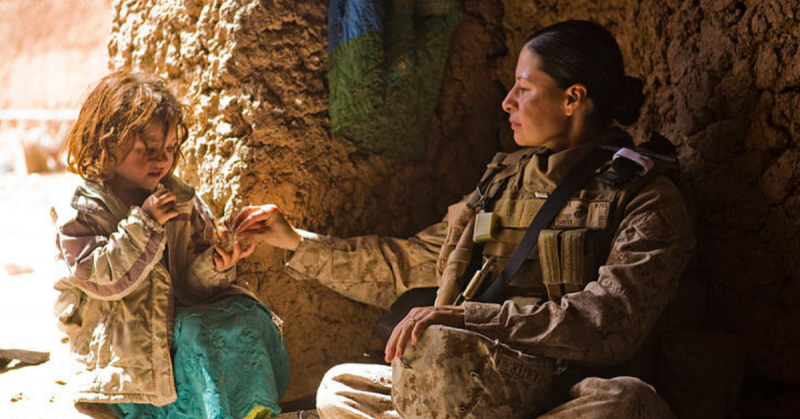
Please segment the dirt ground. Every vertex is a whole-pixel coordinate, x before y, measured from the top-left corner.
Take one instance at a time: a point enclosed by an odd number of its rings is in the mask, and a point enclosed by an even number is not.
[[[0,349],[24,349],[50,352],[51,360],[33,367],[12,363],[4,370],[0,370],[0,416],[4,419],[62,418],[67,419],[87,417],[75,412],[66,394],[69,373],[66,361],[69,344],[61,342],[64,336],[56,327],[52,309],[55,294],[52,288],[52,264],[55,249],[49,211],[52,204],[65,199],[64,195],[69,194],[74,181],[73,176],[63,173],[21,176],[0,172],[0,238],[0,300]]]

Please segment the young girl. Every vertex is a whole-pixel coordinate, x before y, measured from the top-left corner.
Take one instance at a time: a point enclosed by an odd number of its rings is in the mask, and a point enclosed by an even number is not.
[[[188,136],[181,105],[158,76],[120,71],[104,77],[90,93],[68,138],[69,170],[83,177],[66,209],[56,213],[57,245],[65,270],[55,287],[60,293],[55,309],[61,326],[68,335],[78,370],[71,383],[77,393],[77,409],[101,417],[139,418],[262,418],[279,414],[278,400],[288,385],[288,357],[269,309],[247,290],[234,284],[237,261],[252,254],[254,245],[244,250],[237,241],[227,250],[218,243],[213,217],[193,189],[171,174],[180,156],[180,146]]]

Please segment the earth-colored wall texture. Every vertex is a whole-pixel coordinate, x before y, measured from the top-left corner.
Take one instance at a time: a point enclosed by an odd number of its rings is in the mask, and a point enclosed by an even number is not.
[[[513,78],[516,55],[525,37],[534,30],[567,18],[591,19],[606,25],[619,39],[629,74],[645,80],[647,99],[641,120],[631,130],[640,141],[649,130],[658,130],[678,144],[686,176],[697,198],[699,244],[692,276],[709,281],[706,321],[746,336],[750,375],[782,381],[800,383],[800,334],[796,333],[800,319],[800,244],[796,240],[800,215],[800,49],[800,8],[795,1],[651,0],[572,1],[464,0],[464,19],[455,33],[439,104],[429,133],[427,157],[412,163],[368,155],[330,138],[326,80],[327,2],[280,2],[272,0],[145,0],[116,2],[109,48],[111,67],[127,66],[158,73],[172,81],[190,108],[192,128],[180,174],[195,186],[223,220],[245,204],[277,203],[297,227],[344,237],[367,234],[407,236],[441,218],[447,206],[470,191],[493,152],[514,146],[500,103]],[[262,247],[240,267],[242,280],[287,322],[285,334],[293,369],[288,399],[313,393],[322,374],[332,365],[346,361],[371,361],[364,353],[382,353],[381,344],[369,333],[381,311],[343,298],[313,282],[298,282],[282,273],[283,251]]]

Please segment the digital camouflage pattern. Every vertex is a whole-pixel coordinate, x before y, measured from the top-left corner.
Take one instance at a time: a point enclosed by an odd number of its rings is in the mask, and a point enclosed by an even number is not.
[[[405,419],[485,418],[494,416],[509,419],[529,418],[543,411],[547,405],[555,364],[553,360],[529,356],[496,341],[492,341],[477,333],[438,325],[433,325],[427,329],[417,344],[408,346],[402,357],[392,361],[392,399],[397,410]]]
[[[570,400],[544,413],[537,419],[606,419],[613,418],[632,419],[676,419],[669,408],[650,385],[634,377],[617,377],[610,379],[588,377],[572,386],[569,391]],[[317,395],[317,407],[320,418],[349,419],[398,419],[402,418],[392,401],[392,368],[384,365],[368,364],[343,364],[334,367],[327,372],[320,385]],[[475,415],[465,416],[470,419],[505,419],[502,415],[491,412],[482,416]],[[430,397],[449,398],[449,392],[442,394],[434,394]]]
[[[619,364],[636,354],[654,324],[676,292],[678,281],[695,243],[686,204],[676,183],[661,171],[657,170],[621,188],[612,188],[596,179],[590,180],[560,213],[550,228],[557,230],[586,229],[584,248],[591,252],[592,267],[585,269],[584,289],[564,295],[559,301],[548,301],[539,256],[534,251],[510,284],[511,298],[503,304],[465,303],[465,328],[530,355],[603,366]],[[298,249],[287,262],[287,270],[298,279],[313,279],[346,296],[365,303],[387,308],[400,294],[411,288],[438,285],[455,259],[463,259],[472,248],[462,240],[469,228],[465,217],[459,217],[464,205],[453,206],[443,221],[424,230],[408,240],[379,238],[374,236],[343,239],[306,234]],[[501,215],[501,231],[497,240],[484,246],[484,252],[495,252],[501,259],[494,269],[501,270],[539,207],[577,162],[596,145],[633,141],[622,130],[612,129],[590,143],[557,153],[538,148],[523,149],[516,153],[530,153],[530,159],[515,170],[494,206]],[[347,398],[350,390],[335,390],[323,382],[319,393],[322,400],[325,389],[344,392],[342,396],[357,411],[359,403]],[[341,374],[328,375],[342,387],[353,375],[337,368]],[[391,417],[336,414],[327,416],[322,417]],[[436,263],[443,251],[449,251],[446,263]],[[619,418],[638,417],[635,413],[612,415]],[[613,398],[615,392],[601,393]]]

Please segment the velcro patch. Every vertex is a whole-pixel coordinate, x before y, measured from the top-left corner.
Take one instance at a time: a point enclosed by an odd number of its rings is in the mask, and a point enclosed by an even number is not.
[[[557,215],[551,226],[557,228],[586,228],[592,230],[602,230],[608,227],[611,209],[611,200],[597,200],[573,199],[568,202]],[[545,199],[530,198],[532,199],[508,200],[498,200],[493,211],[501,217],[501,226],[507,228],[527,228],[544,204]]]
[[[581,228],[586,228],[596,230],[601,230],[607,228],[611,204],[609,201],[592,201],[570,200],[558,214],[552,225],[556,227]]]

